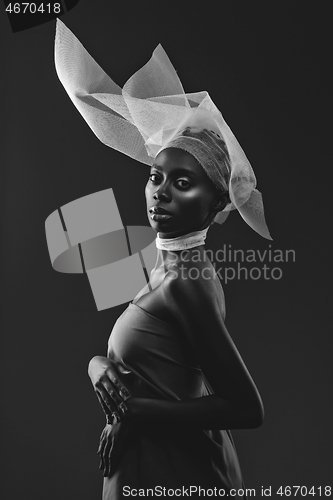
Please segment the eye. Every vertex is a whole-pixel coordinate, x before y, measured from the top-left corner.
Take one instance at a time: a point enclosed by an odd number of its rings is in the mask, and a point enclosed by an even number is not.
[[[188,180],[182,179],[180,179],[176,182],[179,183],[184,183],[180,186],[183,190],[183,188],[185,189],[190,187],[191,186],[190,182],[186,181]],[[185,186],[184,184],[185,182]]]
[[[154,173],[152,173],[151,175],[150,173],[149,179],[151,182],[155,183],[158,181],[155,179],[152,178],[154,177],[158,177],[158,175]]]

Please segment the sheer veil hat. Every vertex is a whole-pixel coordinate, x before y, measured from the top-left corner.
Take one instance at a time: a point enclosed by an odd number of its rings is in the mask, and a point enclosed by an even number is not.
[[[123,88],[119,87],[103,70],[90,55],[79,41],[63,22],[57,19],[55,43],[55,65],[58,76],[70,98],[89,126],[102,143],[129,156],[142,163],[151,166],[157,154],[171,142],[178,138],[187,127],[193,127],[197,130],[209,130],[224,140],[229,154],[231,168],[228,189],[231,202],[215,218],[215,222],[222,224],[231,210],[237,209],[241,216],[250,227],[266,239],[272,239],[265,221],[262,195],[256,188],[256,176],[243,150],[218,109],[206,91],[186,93],[174,68],[162,46],[158,45],[147,63],[127,80]]]

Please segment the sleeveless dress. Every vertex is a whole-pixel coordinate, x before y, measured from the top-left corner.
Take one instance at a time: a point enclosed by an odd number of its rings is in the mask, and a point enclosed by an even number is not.
[[[226,497],[231,489],[243,489],[244,485],[235,447],[229,430],[203,430],[189,426],[168,426],[159,424],[151,425],[133,427],[130,439],[117,455],[115,463],[111,460],[112,466],[111,477],[104,478],[103,491],[103,500],[116,500],[128,496],[130,490],[135,489],[138,496],[148,496],[146,488],[153,488],[149,496],[167,496],[160,493],[170,489],[177,490],[175,496],[203,497],[198,488],[211,489],[217,491],[223,489]],[[110,335],[108,346],[108,355],[120,377],[133,396],[169,400],[180,400],[205,396],[213,393],[200,368],[182,331],[177,329],[169,323],[154,316],[135,303],[130,303],[117,320]],[[234,498],[246,498],[241,495]],[[118,426],[125,425],[120,422]]]

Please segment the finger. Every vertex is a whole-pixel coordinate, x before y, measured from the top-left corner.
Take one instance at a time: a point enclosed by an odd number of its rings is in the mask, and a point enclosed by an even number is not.
[[[119,390],[117,386],[111,383],[109,379],[103,379],[101,382],[105,390],[116,406],[118,407],[121,402],[123,402],[123,398],[120,395],[120,394]]]
[[[100,453],[101,449],[101,444],[102,446],[103,439],[105,435],[105,429],[103,429],[102,433],[101,433],[99,445],[97,453]]]
[[[108,435],[105,446],[103,449],[103,452],[101,458],[102,458],[103,468],[103,475],[105,476],[106,469],[108,465],[108,450],[110,446],[110,442],[112,439],[113,438],[109,435]]]
[[[104,451],[107,445],[107,437],[105,436],[101,444],[100,455],[100,464],[99,468],[102,470],[104,470],[105,466],[104,453]]]
[[[106,374],[113,385],[117,393],[123,400],[127,399],[130,395],[129,391],[124,385],[115,375],[113,371],[109,368],[106,372]]]
[[[112,440],[112,444],[109,451],[108,457],[108,461],[107,476],[108,478],[111,474],[111,470],[112,458],[113,447],[114,449],[115,438]]]
[[[112,426],[113,421],[113,417],[110,409],[107,407],[102,398],[98,392],[96,392],[96,394],[100,403],[104,413],[106,417],[107,424],[111,424]]]
[[[116,411],[112,413],[112,417],[114,418],[114,423],[119,423],[121,419],[121,418],[118,412]]]
[[[113,442],[114,438],[110,435],[108,437],[107,444],[104,449],[103,452],[103,461],[104,465],[103,470],[104,468],[103,474],[106,478],[108,476],[109,472],[108,472],[110,467],[109,467],[111,455],[112,448],[113,446]]]
[[[120,389],[120,396],[125,400],[129,398],[130,396],[130,394],[127,388],[123,386],[121,386]]]
[[[108,417],[109,413],[110,415],[110,411],[109,409],[103,400],[99,392],[96,390],[95,392],[99,402],[105,415]]]
[[[128,409],[124,402],[123,402],[118,406],[118,410],[120,414],[121,418],[125,415]]]
[[[102,399],[104,405],[107,409],[107,413],[111,413],[117,410],[117,404],[106,389],[105,388],[103,384],[100,384],[97,388]]]
[[[104,431],[104,429],[101,435],[98,448],[97,453],[102,453],[105,446],[106,441],[107,437]]]
[[[100,454],[101,452],[103,440],[103,433],[100,438],[100,441],[99,446],[97,452],[97,454]]]

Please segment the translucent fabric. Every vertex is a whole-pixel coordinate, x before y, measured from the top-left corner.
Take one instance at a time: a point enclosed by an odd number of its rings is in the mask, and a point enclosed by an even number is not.
[[[155,241],[157,249],[161,250],[174,251],[180,251],[189,249],[200,245],[204,245],[207,234],[209,227],[205,228],[206,229],[191,232],[177,237],[171,238],[161,238],[159,231]]]
[[[154,159],[159,152],[164,147],[188,126],[209,130],[221,135],[227,146],[231,162],[231,174],[228,188],[231,202],[215,217],[214,221],[223,224],[230,210],[237,209],[247,224],[262,236],[272,240],[265,221],[262,195],[256,188],[256,178],[253,170],[240,145],[207,92],[185,93],[179,78],[161,44],[156,47],[150,60],[127,81],[122,89],[110,78],[89,54],[72,32],[67,28],[63,22],[57,19],[55,46],[55,63],[57,74],[73,103],[101,142],[147,165],[152,165]]]
[[[186,127],[180,134],[166,144],[162,149],[170,148],[179,148],[185,150],[195,157],[215,186],[223,192],[228,191],[229,181],[231,170],[229,155],[226,145],[222,138],[214,132],[207,129],[197,129],[197,127]]]

